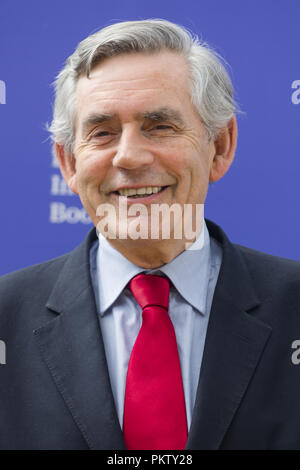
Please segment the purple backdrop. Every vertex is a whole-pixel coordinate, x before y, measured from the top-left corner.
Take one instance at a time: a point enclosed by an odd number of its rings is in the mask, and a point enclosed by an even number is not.
[[[87,223],[78,198],[69,194],[59,177],[59,170],[52,165],[50,143],[43,126],[51,119],[53,94],[50,84],[68,56],[82,39],[99,28],[117,20],[128,20],[150,18],[164,18],[182,24],[198,34],[224,56],[231,66],[231,74],[240,106],[247,114],[238,118],[239,130],[238,148],[233,166],[224,179],[211,187],[208,195],[205,214],[224,228],[232,241],[273,254],[300,260],[300,225],[298,213],[300,160],[299,151],[300,79],[299,53],[300,35],[299,25],[300,0],[252,0],[248,3],[238,0],[176,1],[158,1],[146,2],[113,0],[109,3],[90,0],[78,2],[52,0],[51,2],[2,0],[0,7],[0,122],[1,144],[1,261],[0,274],[52,258],[72,249],[81,241],[92,225]]]

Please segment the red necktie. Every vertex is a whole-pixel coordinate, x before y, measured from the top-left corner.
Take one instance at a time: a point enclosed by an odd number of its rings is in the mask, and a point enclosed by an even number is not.
[[[168,314],[169,294],[169,280],[160,276],[139,274],[130,281],[129,287],[142,309],[143,322],[131,353],[127,374],[124,409],[123,429],[126,448],[137,450],[177,450],[184,449],[187,441],[187,424],[183,386],[175,333],[173,325]]]

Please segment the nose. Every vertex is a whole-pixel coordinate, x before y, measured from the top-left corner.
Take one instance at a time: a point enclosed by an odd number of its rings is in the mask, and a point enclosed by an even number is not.
[[[119,142],[118,146],[117,151],[113,158],[112,165],[115,167],[130,169],[136,169],[142,167],[147,166],[152,164],[154,160],[154,156],[149,147],[149,143],[147,143],[143,137],[137,129],[130,128],[126,129],[123,129]]]

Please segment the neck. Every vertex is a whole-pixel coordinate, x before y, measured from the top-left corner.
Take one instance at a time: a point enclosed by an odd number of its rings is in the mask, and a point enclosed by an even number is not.
[[[184,239],[166,240],[151,240],[153,241],[138,239],[140,240],[127,240],[124,244],[124,240],[112,239],[107,239],[111,246],[117,250],[132,263],[142,268],[149,269],[157,268],[169,263],[176,257],[179,255],[193,243],[197,237],[195,236],[194,240],[192,241]]]

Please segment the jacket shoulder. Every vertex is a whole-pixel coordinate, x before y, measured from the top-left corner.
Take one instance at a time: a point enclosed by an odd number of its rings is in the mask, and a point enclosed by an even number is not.
[[[58,275],[68,258],[69,253],[44,262],[20,269],[4,275],[0,277],[0,302],[1,310],[5,307],[22,301],[22,298],[45,296],[49,295]]]
[[[247,263],[254,268],[255,267],[262,271],[262,272],[266,272],[270,275],[277,275],[281,276],[282,274],[286,275],[287,274],[291,276],[300,279],[300,261],[298,261],[269,254],[256,250],[238,244],[234,244],[235,248],[238,249]]]
[[[81,243],[69,252],[53,259],[18,270],[0,277],[0,330],[2,335],[6,334],[7,338],[15,336],[17,330],[23,333],[25,329],[28,334],[48,321],[53,319],[53,310],[47,306],[54,291],[62,303],[68,291],[73,290],[77,294],[77,287],[82,288],[83,279],[89,284],[89,254],[90,248],[97,239],[95,230],[93,228]]]
[[[249,248],[235,244],[235,248],[240,252],[243,258],[256,288],[262,297],[267,297],[274,300],[285,299],[285,303],[292,305],[300,312],[300,262],[295,260],[285,258],[268,254]]]

